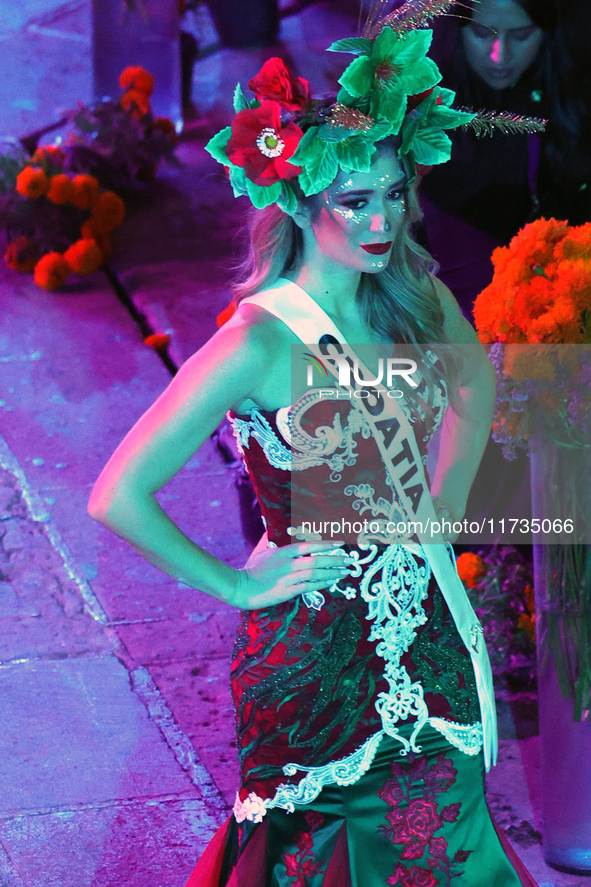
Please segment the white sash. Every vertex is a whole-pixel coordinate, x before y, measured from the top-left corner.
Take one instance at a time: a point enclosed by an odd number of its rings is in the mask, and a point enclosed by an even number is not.
[[[374,395],[371,405],[366,397],[351,400],[368,421],[384,462],[393,482],[400,502],[410,520],[419,523],[423,529],[417,535],[424,548],[424,553],[448,606],[459,633],[471,657],[475,675],[482,720],[484,761],[487,772],[497,759],[497,726],[492,673],[480,623],[470,603],[452,558],[441,534],[426,531],[437,519],[426,480],[422,461],[413,430],[397,400],[386,395],[386,389],[379,383],[368,389]],[[373,377],[353,352],[336,326],[319,305],[298,284],[282,279],[275,287],[243,300],[240,305],[258,305],[284,322],[300,340],[322,359],[338,379],[339,372],[335,355],[354,358],[364,379]]]

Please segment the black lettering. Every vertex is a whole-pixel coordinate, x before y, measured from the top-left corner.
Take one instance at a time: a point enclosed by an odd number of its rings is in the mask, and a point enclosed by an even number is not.
[[[405,438],[402,443],[402,449],[397,455],[393,457],[392,461],[393,465],[397,465],[405,459],[410,463],[408,464],[413,464],[414,462],[408,439]]]
[[[343,348],[335,337],[329,334],[325,334],[320,338],[319,342],[319,346],[322,354],[327,355],[329,354],[329,346],[334,346],[338,354],[343,354]]]
[[[403,487],[417,472],[417,467],[415,463],[406,471],[406,473],[401,477],[400,482]]]
[[[405,494],[411,499],[412,505],[413,513],[416,514],[419,506],[420,501],[423,491],[423,487],[419,484],[404,490]]]
[[[389,449],[392,442],[396,436],[400,428],[400,422],[395,418],[380,420],[375,423],[375,427],[382,433],[386,449]]]
[[[366,398],[363,402],[366,410],[371,416],[376,416],[382,413],[384,409],[384,400],[379,390],[368,386],[364,386],[376,400],[375,404],[372,406]]]

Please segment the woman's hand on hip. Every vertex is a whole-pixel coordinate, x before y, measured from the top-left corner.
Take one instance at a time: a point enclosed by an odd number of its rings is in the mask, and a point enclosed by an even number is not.
[[[343,542],[308,542],[292,544],[278,548],[270,548],[259,552],[250,558],[247,566],[237,572],[237,583],[229,603],[242,609],[261,609],[281,603],[303,593],[327,588],[340,579],[350,574],[347,564],[349,558],[342,550],[338,551]]]

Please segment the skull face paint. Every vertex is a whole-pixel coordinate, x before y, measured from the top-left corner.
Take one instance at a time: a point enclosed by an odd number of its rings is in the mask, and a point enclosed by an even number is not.
[[[310,228],[315,238],[317,251],[325,257],[343,267],[370,273],[376,273],[384,269],[389,261],[393,242],[404,219],[408,186],[407,180],[393,148],[385,147],[378,152],[369,172],[340,173],[330,186],[312,199],[312,210]]]

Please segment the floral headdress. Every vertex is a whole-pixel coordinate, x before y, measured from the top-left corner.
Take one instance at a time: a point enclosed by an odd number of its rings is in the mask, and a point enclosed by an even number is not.
[[[403,6],[380,19],[371,15],[362,36],[338,40],[327,51],[349,53],[355,56],[338,80],[341,87],[335,101],[312,100],[308,80],[294,77],[281,59],[271,58],[248,84],[255,97],[249,100],[238,83],[234,96],[235,120],[211,139],[205,149],[228,169],[235,196],[247,195],[257,209],[274,203],[291,215],[297,208],[295,181],[306,197],[320,192],[333,182],[339,172],[369,172],[377,142],[394,135],[400,142],[398,152],[412,171],[415,163],[431,166],[450,160],[452,143],[445,130],[471,126],[479,136],[497,129],[506,132],[530,132],[543,130],[544,121],[504,113],[476,112],[452,107],[456,93],[438,85],[442,77],[434,61],[426,56],[432,40],[432,31],[423,27],[433,16],[447,12],[453,0],[408,0]]]

